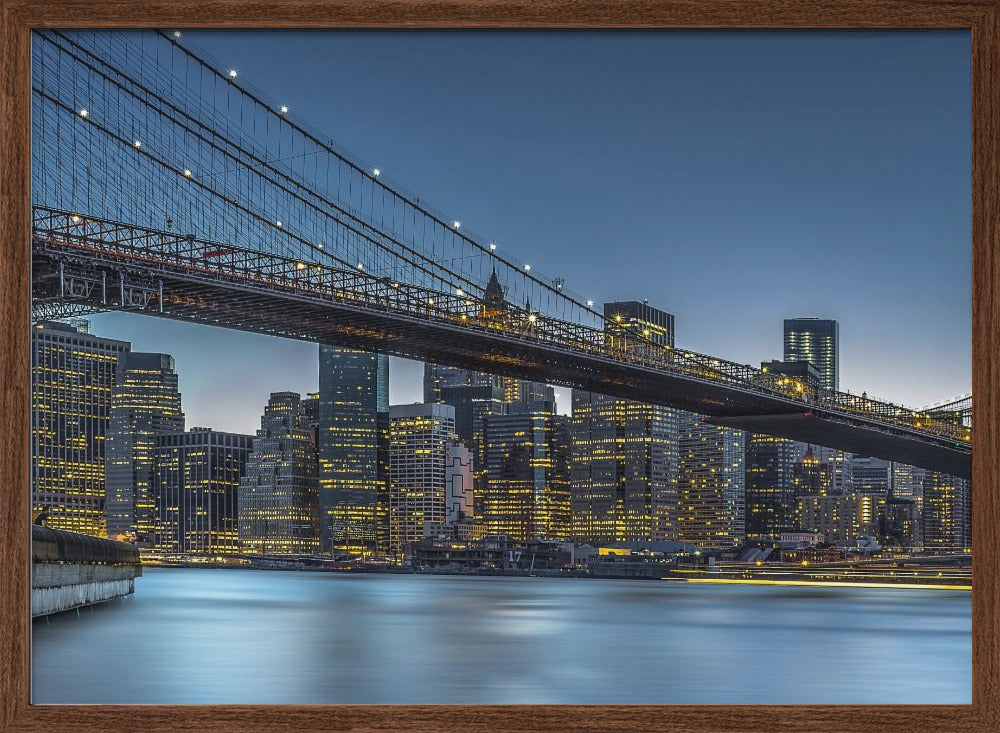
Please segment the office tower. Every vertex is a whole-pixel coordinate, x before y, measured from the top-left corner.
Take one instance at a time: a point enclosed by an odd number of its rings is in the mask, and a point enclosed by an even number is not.
[[[922,468],[893,462],[892,467],[891,494],[895,499],[908,499],[914,501],[918,511],[922,511],[924,482],[927,471]]]
[[[784,361],[807,361],[812,363],[820,372],[822,386],[831,390],[839,390],[839,326],[837,321],[833,320],[813,318],[784,319]]]
[[[850,455],[851,488],[853,492],[870,494],[888,498],[892,484],[893,463],[885,460],[866,456]]]
[[[648,301],[618,301],[604,304],[605,331],[611,338],[627,333],[662,345],[673,346],[675,336],[674,315],[648,305]]]
[[[485,417],[504,414],[507,410],[502,387],[494,385],[483,384],[448,387],[442,387],[441,392],[441,402],[455,407],[455,426],[459,441],[471,451],[474,492],[475,496],[483,496],[486,486],[485,442],[483,433]],[[475,516],[471,510],[469,517]]]
[[[922,550],[923,540],[922,522],[919,508],[913,499],[895,498],[889,498],[886,502],[879,518],[879,537],[884,544],[918,551]]]
[[[508,405],[520,404],[525,405],[541,402],[555,402],[555,396],[554,389],[545,383],[504,377],[502,381],[503,387],[504,402]]]
[[[825,475],[825,468],[814,446],[794,442],[798,455],[796,459],[794,470],[794,488],[796,497],[821,494],[827,482]]]
[[[239,554],[238,523],[238,492],[252,446],[254,436],[216,431],[206,428],[192,428],[189,432],[160,434],[157,439],[153,493],[157,511],[156,526],[151,545],[155,550],[168,553],[226,555]]]
[[[385,499],[388,463],[388,358],[383,355],[321,345],[319,352],[319,386],[318,431],[320,526],[322,552],[337,555],[367,556],[379,549],[379,498]]]
[[[571,497],[572,537],[581,542],[637,541],[674,539],[677,533],[676,520],[679,460],[678,447],[678,423],[680,412],[669,408],[606,396],[580,390],[573,390],[571,472]]]
[[[148,543],[155,528],[156,511],[152,493],[154,458],[158,435],[171,432],[184,432],[184,417],[173,358],[167,354],[128,352],[121,356],[116,381],[111,394],[110,418],[106,444],[106,510],[109,537],[133,538],[140,545]]]
[[[519,542],[541,539],[566,539],[570,534],[569,417],[554,413],[554,402],[544,401],[531,404],[513,404],[506,415],[486,417],[484,430],[487,477],[485,494],[478,501],[478,515],[489,534],[504,534]]]
[[[681,412],[669,408],[573,389],[571,472],[572,537],[582,542],[662,540],[675,538],[678,470],[678,422]],[[625,332],[667,346],[674,344],[674,316],[638,300],[604,304],[605,328],[608,339],[620,338]]]
[[[928,471],[925,477],[923,491],[923,543],[925,551],[943,554],[957,552],[963,552],[971,548],[971,483],[967,480],[934,471]]]
[[[747,433],[746,438],[745,480],[746,502],[746,540],[751,541],[778,541],[781,532],[796,528],[796,474],[797,452],[795,442],[763,434]]]
[[[679,431],[679,446],[680,460],[678,498],[677,539],[702,548],[729,548],[741,544],[745,536],[745,435],[743,431],[711,425],[699,416],[681,412]]]
[[[861,536],[875,536],[878,532],[878,514],[884,510],[885,498],[867,494],[855,493],[843,495],[816,495],[799,497],[798,510],[802,530],[819,532],[823,534],[826,542],[835,543],[853,543]]]
[[[107,530],[105,512],[106,437],[110,421],[112,398],[120,358],[130,350],[130,343],[94,336],[61,322],[39,322],[32,329],[31,374],[31,465],[33,515],[44,517],[44,523],[51,527],[105,537]]]
[[[300,394],[292,392],[272,393],[261,420],[240,486],[238,498],[239,538],[242,554],[285,555],[313,554],[319,549],[318,513],[318,464],[313,432],[306,419]]]
[[[389,413],[389,551],[397,555],[407,553],[410,543],[421,540],[432,527],[440,527],[446,523],[446,490],[449,473],[449,445],[456,443],[454,407],[444,404],[419,404],[391,406]]]

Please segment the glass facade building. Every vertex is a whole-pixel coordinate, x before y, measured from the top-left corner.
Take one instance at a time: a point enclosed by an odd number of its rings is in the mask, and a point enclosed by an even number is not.
[[[797,446],[791,441],[763,434],[746,433],[746,540],[751,541],[766,542],[778,540],[782,532],[797,528],[796,478]]]
[[[133,540],[141,546],[148,544],[155,529],[156,512],[152,489],[157,438],[160,434],[184,431],[184,417],[173,358],[167,354],[128,352],[121,357],[112,397],[106,459],[106,510],[109,536]]]
[[[741,545],[745,537],[745,435],[743,431],[709,424],[691,413],[682,413],[679,429],[679,448],[680,458],[677,527],[677,540],[704,548],[728,548]]]
[[[157,511],[156,530],[151,544],[154,549],[167,553],[221,555],[239,554],[240,549],[238,535],[238,492],[253,443],[253,436],[217,431],[206,428],[193,428],[190,432],[162,434],[157,439],[153,493]]]
[[[50,527],[97,536],[106,536],[106,440],[111,419],[112,397],[122,356],[131,351],[129,343],[88,334],[74,326],[58,322],[40,322],[32,330],[31,359],[31,475],[33,514]]]
[[[317,458],[314,434],[306,419],[300,394],[292,392],[271,393],[239,489],[239,540],[242,553],[272,555],[290,555],[313,554],[319,550],[319,530]]]
[[[812,318],[784,319],[784,362],[810,361],[819,371],[822,386],[831,390],[839,390],[839,323],[835,320]]]
[[[318,415],[319,497],[321,548],[323,552],[337,555],[368,556],[384,547],[384,511],[380,509],[380,502],[386,499],[388,468],[388,358],[384,355],[321,345],[319,355],[319,394]]]
[[[664,540],[675,538],[679,463],[678,440],[679,410],[573,389],[571,474],[572,537],[581,542]],[[643,301],[618,301],[604,304],[605,328],[608,340],[622,337],[641,338],[666,346],[674,346],[674,316]]]
[[[569,417],[555,413],[553,401],[542,401],[534,403],[512,405],[507,415],[486,417],[485,434],[486,488],[479,505],[479,516],[488,534],[502,534],[520,542],[544,539],[566,539],[571,531],[569,461],[570,446]]]

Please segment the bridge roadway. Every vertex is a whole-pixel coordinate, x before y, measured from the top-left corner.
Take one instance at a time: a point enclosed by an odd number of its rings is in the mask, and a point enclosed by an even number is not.
[[[723,360],[654,344],[632,337],[614,338],[601,330],[561,321],[505,303],[500,307],[460,291],[431,290],[351,270],[198,239],[191,236],[142,228],[36,207],[33,234],[33,308],[36,314],[60,309],[129,310],[160,317],[372,351],[526,379],[537,380],[704,414],[706,422],[812,443],[935,470],[965,478],[971,478],[971,430],[896,406],[822,389]]]

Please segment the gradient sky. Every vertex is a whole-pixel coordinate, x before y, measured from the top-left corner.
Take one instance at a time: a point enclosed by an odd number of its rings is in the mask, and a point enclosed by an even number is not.
[[[781,357],[782,320],[787,317],[837,318],[841,329],[841,387],[917,407],[971,390],[970,37],[961,31],[871,32],[621,32],[248,32],[190,32],[184,36],[251,83],[418,195],[594,301],[643,298],[676,315],[678,345],[747,364]],[[270,391],[317,389],[316,345],[122,314],[92,317],[93,333],[132,340],[135,350],[164,351],[175,355],[189,424],[253,433]],[[421,364],[393,359],[389,399],[395,403],[421,400]],[[561,391],[560,410],[568,410],[567,392]]]

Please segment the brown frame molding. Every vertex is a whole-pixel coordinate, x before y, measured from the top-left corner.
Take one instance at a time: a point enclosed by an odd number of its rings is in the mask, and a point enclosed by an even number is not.
[[[1000,730],[1000,562],[1000,303],[1000,55],[999,0],[528,0],[0,0],[0,247],[0,437],[0,607],[0,731],[234,731],[263,730],[550,731],[831,731],[839,733],[888,731],[969,733]],[[966,28],[972,32],[972,93],[973,385],[977,421],[973,442],[974,509],[973,702],[971,706],[101,706],[30,706],[29,485],[30,155],[30,29],[45,27],[144,27],[291,28],[350,27],[547,28]]]

